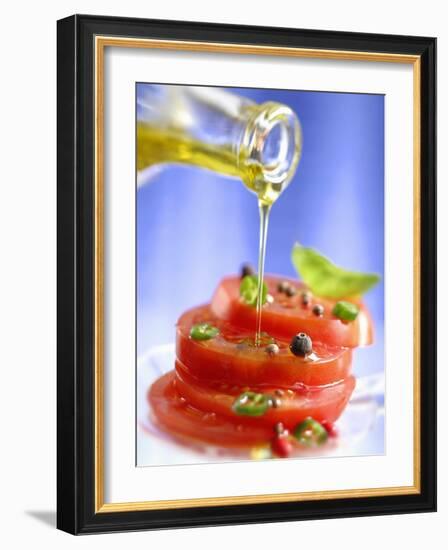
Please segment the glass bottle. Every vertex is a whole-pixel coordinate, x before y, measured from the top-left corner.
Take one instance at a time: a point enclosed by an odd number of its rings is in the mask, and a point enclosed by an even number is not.
[[[240,178],[246,187],[256,194],[260,204],[271,205],[287,186],[295,172],[301,154],[301,134],[300,125],[296,115],[288,106],[274,102],[257,103],[219,88],[190,86],[137,84],[137,165],[139,183],[145,183],[147,168],[167,163],[184,163],[212,170],[228,176]]]

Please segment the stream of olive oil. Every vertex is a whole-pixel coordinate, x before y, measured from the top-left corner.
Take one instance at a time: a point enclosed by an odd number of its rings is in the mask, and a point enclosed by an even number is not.
[[[137,170],[142,170],[150,166],[163,163],[176,163],[192,165],[211,170],[229,176],[240,178],[246,187],[257,195],[258,201],[260,220],[258,271],[258,289],[256,309],[255,346],[260,345],[262,309],[262,295],[268,226],[270,210],[272,205],[281,193],[283,189],[283,183],[272,183],[265,180],[260,164],[248,162],[244,151],[240,151],[238,162],[235,164],[235,156],[231,149],[230,145],[212,145],[196,140],[180,130],[155,128],[143,123],[137,123]]]
[[[258,348],[260,344],[261,336],[262,305],[263,307],[262,298],[266,249],[268,227],[270,210],[272,205],[264,203],[259,200],[259,214],[260,218],[259,241],[258,273],[258,283],[256,309],[256,323],[255,344]]]

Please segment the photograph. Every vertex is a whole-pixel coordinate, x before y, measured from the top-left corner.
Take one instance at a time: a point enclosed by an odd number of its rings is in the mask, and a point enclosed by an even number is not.
[[[385,98],[383,94],[279,89],[221,87],[139,82],[135,83],[136,219],[136,466],[140,467],[276,459],[300,460],[319,457],[328,458],[381,455],[385,453],[385,371],[392,367],[384,361],[384,231]]]
[[[382,550],[398,544],[407,550],[438,549],[447,536],[448,506],[444,493],[448,438],[439,436],[448,413],[448,400],[438,396],[448,384],[448,368],[439,368],[448,302],[448,251],[442,236],[448,233],[448,184],[437,185],[438,176],[448,182],[448,130],[442,98],[448,95],[448,58],[448,29],[442,3],[377,1],[370,9],[354,0],[303,3],[221,2],[167,0],[159,3],[104,1],[25,2],[4,3],[1,130],[4,134],[2,236],[2,367],[2,535],[5,550],[41,548],[47,550],[138,549],[225,550],[250,546],[275,550],[286,543],[311,550]],[[22,122],[25,111],[33,125]]]
[[[336,32],[331,31],[73,15],[58,23],[58,528],[73,534],[422,512],[435,509],[435,332],[435,39],[430,37]]]

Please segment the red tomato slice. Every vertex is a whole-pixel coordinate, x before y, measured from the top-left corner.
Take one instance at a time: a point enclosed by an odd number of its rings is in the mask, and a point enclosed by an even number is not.
[[[269,417],[269,422],[264,417],[254,418],[228,414],[227,407],[233,400],[233,396],[229,394],[221,399],[221,394],[181,381],[175,371],[171,371],[158,379],[149,389],[148,398],[157,424],[164,430],[182,439],[211,443],[224,447],[244,447],[267,444],[272,438],[274,416]],[[346,381],[337,385],[337,389],[329,388],[318,391],[316,395],[300,398],[300,402],[290,404],[288,419],[284,425],[288,427],[287,422],[298,422],[304,418],[305,410],[312,413],[317,420],[334,421],[342,412],[353,390],[355,382],[353,377],[349,377]],[[189,402],[185,396],[186,392],[191,399],[207,408],[201,409]],[[212,410],[208,410],[210,406],[224,410],[226,414],[217,413]],[[218,405],[214,399],[218,396]],[[303,414],[297,414],[299,409]],[[323,399],[326,391],[327,398]],[[310,405],[305,404],[308,399]]]
[[[272,430],[265,426],[249,426],[235,423],[225,417],[201,411],[187,404],[184,398],[180,395],[174,382],[175,372],[171,371],[158,379],[150,388],[148,394],[148,400],[151,406],[154,417],[159,427],[177,437],[183,439],[209,443],[224,447],[245,447],[266,444],[272,436]]]
[[[217,318],[211,312],[209,306],[201,306],[188,311],[181,316],[177,324],[176,343],[176,354],[188,373],[200,380],[245,385],[253,387],[272,386],[279,388],[291,388],[295,385],[305,385],[309,386],[330,384],[346,378],[350,374],[352,353],[350,349],[337,347],[313,341],[313,352],[305,358],[293,355],[289,349],[289,343],[277,339],[276,342],[280,349],[277,355],[271,357],[267,354],[264,346],[258,348],[253,345],[254,337],[253,331],[235,328],[228,323]],[[198,341],[190,338],[190,330],[193,324],[206,322],[220,329],[219,335],[209,340]]]
[[[176,375],[174,382],[180,395],[193,407],[208,413],[213,413],[228,418],[236,424],[255,426],[268,426],[272,431],[276,423],[282,422],[285,427],[292,429],[306,418],[311,417],[318,421],[335,422],[344,409],[355,386],[355,379],[351,376],[344,380],[333,385],[303,388],[299,391],[285,390],[279,399],[280,403],[278,407],[271,407],[261,416],[238,415],[233,411],[232,406],[237,396],[246,391],[255,389],[240,386],[222,387],[215,387],[201,383],[186,373],[185,368],[176,360]],[[274,396],[274,388],[267,388],[262,392]]]
[[[308,305],[303,305],[301,293],[306,289],[303,284],[296,281],[287,280],[297,291],[295,296],[289,297],[277,290],[277,284],[285,278],[268,275],[265,279],[269,293],[273,298],[273,303],[267,303],[263,306],[262,323],[262,330],[273,336],[290,340],[297,332],[305,332],[313,339],[335,346],[346,347],[364,346],[373,342],[373,328],[370,316],[366,309],[361,303],[351,299],[361,308],[356,320],[351,322],[344,322],[332,315],[332,310],[336,302],[335,300],[313,297]],[[241,278],[234,276],[224,278],[215,292],[211,305],[212,312],[218,317],[229,322],[233,325],[253,330],[256,322],[256,309],[242,302],[239,293]],[[322,317],[318,317],[312,311],[312,307],[317,304],[324,305],[324,313]]]

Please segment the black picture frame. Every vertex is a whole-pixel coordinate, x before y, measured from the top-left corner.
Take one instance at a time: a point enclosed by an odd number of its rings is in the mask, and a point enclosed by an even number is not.
[[[314,519],[436,511],[436,123],[436,38],[261,27],[78,15],[57,21],[57,84],[58,101],[57,114],[57,171],[58,185],[57,194],[58,268],[57,311],[58,320],[57,427],[58,446],[57,467],[57,527],[72,534]],[[268,46],[414,55],[420,58],[421,75],[420,162],[421,171],[420,214],[421,256],[420,283],[421,394],[420,423],[420,493],[414,494],[220,506],[95,513],[95,460],[94,419],[95,415],[94,366],[94,294],[95,262],[94,229],[95,219],[94,196],[95,135],[94,120],[94,58],[92,46],[96,35]]]

